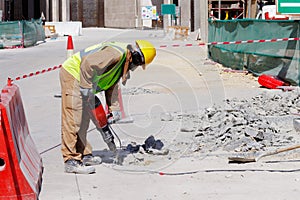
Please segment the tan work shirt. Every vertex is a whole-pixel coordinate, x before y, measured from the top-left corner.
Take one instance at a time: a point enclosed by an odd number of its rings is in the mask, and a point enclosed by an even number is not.
[[[81,62],[80,71],[80,84],[79,82],[80,87],[85,88],[92,88],[93,86],[93,82],[92,82],[94,74],[100,75],[106,72],[112,68],[122,57],[121,53],[117,50],[112,47],[107,47],[97,52],[96,52],[83,57]],[[119,84],[115,84],[114,86],[105,91],[106,102],[109,107],[110,111],[117,110],[119,110],[118,94],[118,90]]]

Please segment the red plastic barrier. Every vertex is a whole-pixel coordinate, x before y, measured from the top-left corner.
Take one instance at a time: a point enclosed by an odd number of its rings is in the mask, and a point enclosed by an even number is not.
[[[1,120],[0,129],[0,200],[27,200],[38,199],[39,192],[41,187],[43,167],[41,158],[30,135],[19,90],[19,88],[15,85],[8,85],[2,90],[0,98],[0,122]]]
[[[122,119],[126,118],[126,114],[124,109],[123,102],[122,94],[120,86],[119,85],[118,92],[118,98],[119,102],[120,110],[122,114]]]
[[[270,17],[269,12],[266,12],[265,15],[265,19],[268,20],[289,20],[289,17],[287,16],[281,15],[283,16],[277,15]]]
[[[286,83],[280,80],[276,77],[270,75],[262,74],[264,75],[259,76],[258,80],[259,84],[267,88],[272,89],[277,89],[278,86],[282,86]]]

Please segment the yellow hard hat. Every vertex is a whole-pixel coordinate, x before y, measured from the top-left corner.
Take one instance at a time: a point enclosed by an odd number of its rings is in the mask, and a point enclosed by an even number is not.
[[[156,50],[154,46],[148,41],[144,40],[136,40],[136,43],[143,55],[144,59],[144,64],[142,65],[143,69],[145,69],[147,64],[150,64],[153,60],[156,55]]]

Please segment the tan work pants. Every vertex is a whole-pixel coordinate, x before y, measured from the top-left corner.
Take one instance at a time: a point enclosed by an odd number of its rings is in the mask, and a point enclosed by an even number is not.
[[[62,138],[61,149],[64,161],[71,159],[82,160],[82,156],[85,155],[92,154],[92,148],[87,139],[87,131],[89,127],[90,118],[88,112],[83,112],[83,105],[82,98],[80,93],[79,82],[70,74],[63,68],[61,68],[60,73],[61,92],[62,98],[61,123],[61,136]]]

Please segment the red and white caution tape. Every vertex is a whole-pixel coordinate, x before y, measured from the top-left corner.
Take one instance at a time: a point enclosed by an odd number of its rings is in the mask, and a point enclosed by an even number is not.
[[[228,44],[237,44],[254,43],[260,43],[271,42],[288,41],[296,41],[300,40],[300,38],[282,38],[280,39],[270,39],[254,40],[249,40],[241,41],[225,42],[215,42],[207,43],[207,45],[211,45]]]
[[[178,44],[174,44],[172,45],[160,45],[159,48],[174,47],[181,47],[185,46],[183,47],[196,46],[200,46],[200,44],[194,45],[196,44],[186,44],[182,45]],[[204,45],[206,44],[204,43],[203,43]]]
[[[206,43],[200,42],[202,43],[194,44],[190,43],[181,45],[182,44],[164,45],[160,45],[159,48],[176,47],[188,47],[195,46],[214,45],[218,45],[237,44],[256,43],[274,42],[285,41],[299,41],[300,39],[300,38],[282,38],[280,39],[268,39],[254,40],[236,41],[215,42]],[[30,77],[46,73],[47,72],[53,71],[62,67],[60,64],[59,66],[55,66],[51,68],[46,69],[32,73],[26,74],[22,76],[19,76],[13,79],[9,78],[8,77],[8,82],[9,86],[13,81],[16,81]]]
[[[172,47],[184,47],[197,46],[214,45],[220,45],[237,44],[255,43],[276,42],[285,41],[299,41],[300,39],[300,38],[281,38],[279,39],[267,39],[253,40],[235,41],[216,42],[204,43],[203,42],[196,44],[186,44],[182,45],[178,44],[169,45],[162,45],[158,46],[161,48]]]
[[[55,66],[51,68],[44,69],[40,71],[38,71],[31,73],[23,75],[24,76],[19,76],[13,79],[12,78],[8,78],[8,85],[10,85],[13,81],[17,81],[23,79],[35,76],[46,73],[47,72],[53,71],[57,69],[59,69],[63,66],[60,65],[59,66]]]

